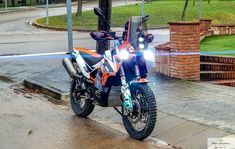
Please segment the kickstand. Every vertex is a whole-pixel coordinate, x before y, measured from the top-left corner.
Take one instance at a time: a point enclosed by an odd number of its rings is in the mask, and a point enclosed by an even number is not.
[[[125,116],[117,109],[119,108],[113,107],[123,118]]]

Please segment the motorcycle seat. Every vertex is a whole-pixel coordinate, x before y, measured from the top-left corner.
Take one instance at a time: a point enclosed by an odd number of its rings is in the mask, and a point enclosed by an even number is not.
[[[103,58],[103,56],[89,49],[83,48],[75,48],[75,50],[79,51],[79,52],[81,56],[84,60],[89,66],[93,66],[100,62]]]

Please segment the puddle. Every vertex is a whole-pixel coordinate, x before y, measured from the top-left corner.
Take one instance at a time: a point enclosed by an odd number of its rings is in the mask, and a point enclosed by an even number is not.
[[[4,82],[5,83],[13,83],[14,81],[8,77],[0,75],[0,81]]]
[[[53,98],[48,97],[48,99],[47,100],[52,103],[56,105],[68,105],[68,102],[62,100],[58,100]]]

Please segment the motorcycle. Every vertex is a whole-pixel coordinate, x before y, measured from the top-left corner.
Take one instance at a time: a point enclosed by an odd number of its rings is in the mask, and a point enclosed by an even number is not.
[[[91,37],[97,41],[106,40],[111,40],[115,41],[113,48],[112,48],[101,55],[91,50],[84,48],[74,48],[73,52],[69,54],[69,56],[63,59],[62,63],[72,80],[70,92],[71,106],[74,113],[80,117],[86,117],[91,114],[96,104],[97,105],[103,107],[113,107],[122,117],[124,126],[130,137],[138,140],[142,140],[148,137],[152,132],[155,126],[157,118],[157,105],[154,94],[150,87],[148,86],[149,80],[147,79],[148,73],[146,65],[146,59],[153,56],[151,52],[147,50],[148,44],[152,42],[154,37],[152,34],[148,34],[146,22],[150,16],[138,17],[130,17],[125,26],[125,31],[123,32],[121,37],[116,36],[116,32],[108,31],[97,31],[90,33]],[[110,26],[101,9],[95,8],[94,10],[95,14],[103,19]]]

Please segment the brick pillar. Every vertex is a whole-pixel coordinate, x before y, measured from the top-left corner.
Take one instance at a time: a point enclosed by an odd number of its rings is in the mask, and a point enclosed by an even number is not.
[[[163,74],[169,76],[169,72],[170,58],[170,44],[168,41],[167,43],[159,45],[156,47],[155,48],[156,52],[155,50],[156,60],[156,72],[160,74]]]
[[[210,34],[211,29],[212,21],[211,19],[200,19],[200,31],[201,35],[206,35]]]
[[[170,58],[169,75],[172,77],[188,80],[192,80],[196,81],[200,80],[200,27],[200,22],[171,22],[169,23],[170,27]]]

